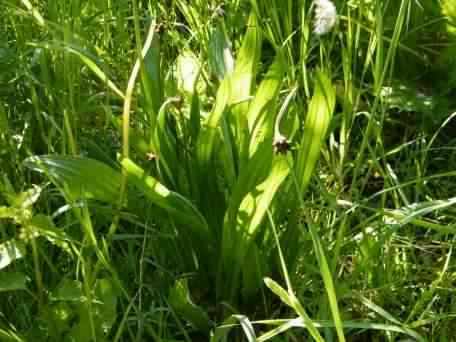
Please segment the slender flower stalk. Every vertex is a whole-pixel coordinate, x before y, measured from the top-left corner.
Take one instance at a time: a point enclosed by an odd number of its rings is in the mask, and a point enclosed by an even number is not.
[[[314,33],[319,36],[321,36],[329,32],[334,26],[336,22],[337,14],[335,5],[329,0],[314,0],[315,10]]]
[[[273,142],[274,152],[277,154],[285,154],[289,151],[290,147],[290,142],[287,137],[280,132],[280,125],[282,118],[289,106],[290,102],[296,93],[298,88],[294,87],[290,92],[286,98],[275,121],[274,139]]]

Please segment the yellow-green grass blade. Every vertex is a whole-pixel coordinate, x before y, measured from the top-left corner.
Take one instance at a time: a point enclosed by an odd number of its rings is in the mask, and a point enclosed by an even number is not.
[[[284,289],[275,281],[269,278],[265,278],[264,281],[267,287],[281,299],[284,303],[292,308],[297,312],[304,323],[305,327],[309,330],[309,332],[314,339],[319,342],[324,342],[324,339],[316,328],[312,319],[308,315],[305,310],[294,295],[289,293]],[[259,337],[263,340],[267,340],[263,337]]]
[[[231,330],[239,325],[241,325],[246,337],[248,342],[253,342],[257,341],[255,331],[252,323],[246,316],[242,315],[233,315],[224,321],[222,325],[218,326],[211,334],[210,342],[221,342],[228,341],[228,337]]]
[[[349,321],[344,321],[343,324],[344,328],[348,329],[365,330],[375,330],[402,334],[412,338],[417,341],[423,342],[427,341],[423,337],[411,329],[398,326],[399,325],[376,323],[377,322]],[[292,328],[302,328],[307,327],[305,321],[300,317],[293,319],[281,319],[273,320],[255,321],[254,324],[278,325],[278,327],[258,337],[257,341],[261,342],[266,341]],[[330,321],[316,320],[312,322],[318,329],[327,328],[331,328],[335,326],[334,322]]]

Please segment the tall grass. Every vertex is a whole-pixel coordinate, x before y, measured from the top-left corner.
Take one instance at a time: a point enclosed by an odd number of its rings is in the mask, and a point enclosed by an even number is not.
[[[334,1],[338,20],[326,35],[314,31],[316,2],[310,1],[128,1],[4,1],[0,2],[0,129],[0,338],[9,341],[146,341],[294,341],[298,340],[339,341],[451,340],[454,322],[453,277],[455,148],[451,130],[454,125],[454,77],[448,63],[454,43],[454,10],[449,2],[385,1]]]

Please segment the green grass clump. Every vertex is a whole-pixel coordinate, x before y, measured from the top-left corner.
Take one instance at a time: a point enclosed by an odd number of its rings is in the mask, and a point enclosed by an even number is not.
[[[228,1],[52,1],[6,0],[0,2],[0,190],[0,341],[290,341],[305,340],[330,341],[452,340],[456,311],[453,298],[456,167],[454,132],[454,51],[456,10],[450,1],[330,1],[244,0]]]

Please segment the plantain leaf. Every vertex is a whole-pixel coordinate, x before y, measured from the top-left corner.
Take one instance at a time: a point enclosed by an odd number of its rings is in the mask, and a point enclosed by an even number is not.
[[[65,191],[66,195],[74,200],[80,197],[114,203],[118,200],[120,184],[120,172],[99,161],[90,158],[67,156],[33,156],[24,161],[24,165],[36,171],[46,173],[55,184]]]
[[[260,86],[248,113],[250,130],[250,146],[245,146],[239,172],[239,176],[236,184],[229,204],[229,208],[225,230],[230,233],[236,223],[236,216],[243,198],[259,184],[266,179],[270,173],[273,155],[272,148],[274,117],[268,107],[275,98],[276,98],[282,82],[284,69],[281,59],[277,59],[268,72]]]
[[[314,93],[309,106],[304,128],[304,135],[299,148],[296,170],[297,178],[299,185],[299,190],[301,194],[305,191],[308,185],[316,163],[320,154],[320,150],[326,135],[330,121],[332,117],[335,106],[335,91],[328,76],[322,71],[317,71],[315,77]]]
[[[253,10],[250,14],[246,32],[244,36],[242,44],[237,56],[232,78],[236,87],[232,90],[230,103],[232,104],[243,100],[251,94],[252,87],[256,71],[256,66],[260,57],[262,40],[258,20],[256,15]],[[246,102],[238,104],[233,108],[233,114],[237,116],[243,114],[245,115],[249,106]]]
[[[132,183],[136,185],[141,192],[154,204],[164,209],[170,213],[172,217],[187,225],[197,236],[205,240],[206,242],[211,241],[211,235],[207,224],[204,218],[189,200],[177,193],[169,190],[154,178],[145,174],[145,171],[129,159],[123,159],[122,165],[128,173],[129,179]]]
[[[176,179],[178,175],[178,169],[175,167],[179,165],[176,153],[176,141],[167,124],[167,107],[175,100],[170,99],[163,104],[159,111],[153,137],[153,150],[158,156],[158,162],[163,171],[166,180],[166,184],[170,184],[175,190],[178,187]]]
[[[224,29],[223,22],[219,21],[216,26],[212,31],[210,36],[208,53],[209,55],[209,66],[213,74],[215,74],[219,80],[222,80],[226,74],[231,74],[233,71],[234,63],[232,55],[230,49],[228,40]]]
[[[150,113],[151,122],[150,123],[152,128],[154,123],[154,118],[158,113],[162,104],[164,95],[163,87],[163,83],[160,65],[160,36],[156,33],[153,38],[152,43],[144,58],[144,67],[141,74],[142,85],[145,96],[147,106]]]
[[[245,35],[244,35],[241,47],[237,54],[234,70],[232,76],[232,83],[236,87],[232,87],[230,95],[231,115],[228,116],[228,125],[232,130],[233,140],[237,143],[231,143],[229,147],[233,150],[228,152],[229,155],[233,155],[233,162],[238,163],[239,155],[243,145],[249,141],[249,137],[247,123],[247,115],[250,105],[250,97],[255,80],[256,70],[261,54],[262,39],[260,28],[256,14],[252,11],[249,18]],[[232,165],[230,168],[237,170],[238,165]]]
[[[204,130],[201,131],[200,138],[198,144],[198,154],[201,165],[200,166],[202,170],[207,166],[211,157],[214,146],[215,137],[217,133],[217,129],[221,118],[228,104],[231,90],[231,81],[229,77],[226,77],[222,82],[218,90],[215,105],[212,111],[205,122],[206,126]]]

